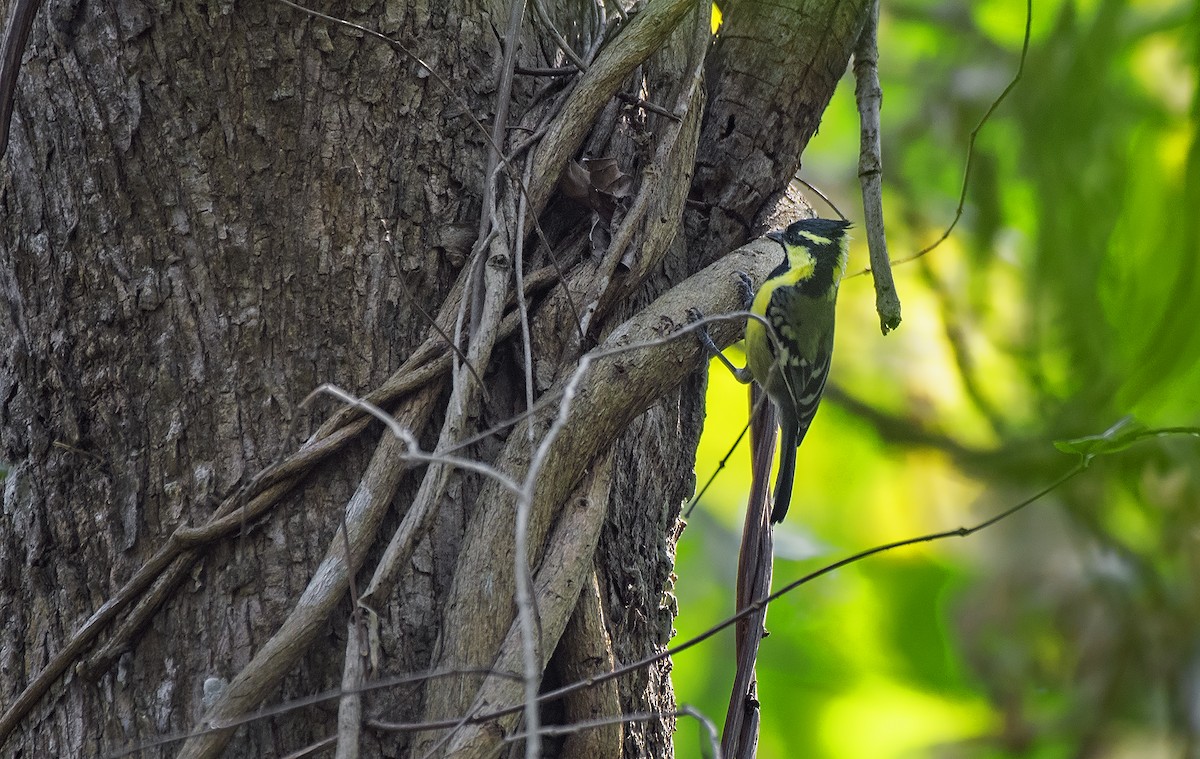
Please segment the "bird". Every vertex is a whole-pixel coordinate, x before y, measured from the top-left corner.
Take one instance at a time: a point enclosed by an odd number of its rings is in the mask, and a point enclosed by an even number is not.
[[[833,351],[836,297],[847,264],[850,221],[810,217],[794,222],[781,231],[771,231],[765,237],[780,244],[783,259],[749,300],[749,311],[763,320],[749,319],[745,331],[747,367],[738,369],[708,340],[709,347],[743,384],[755,380],[780,410],[780,462],[775,485],[771,522],[776,525],[786,517],[792,494],[797,449],[803,441],[818,408],[828,376]]]

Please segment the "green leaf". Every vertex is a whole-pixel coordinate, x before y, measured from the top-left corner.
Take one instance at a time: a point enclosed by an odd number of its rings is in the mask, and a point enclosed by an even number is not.
[[[1194,427],[1147,428],[1131,416],[1125,416],[1101,434],[1055,441],[1054,446],[1062,452],[1077,454],[1089,459],[1095,456],[1110,454],[1124,450],[1146,438],[1179,435],[1188,435],[1200,437],[1200,428]]]

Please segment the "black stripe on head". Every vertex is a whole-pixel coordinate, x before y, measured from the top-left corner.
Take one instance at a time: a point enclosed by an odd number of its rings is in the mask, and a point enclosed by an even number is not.
[[[798,220],[787,227],[783,235],[787,242],[794,245],[811,245],[818,242],[815,238],[832,242],[838,242],[853,225],[850,221],[816,218]]]

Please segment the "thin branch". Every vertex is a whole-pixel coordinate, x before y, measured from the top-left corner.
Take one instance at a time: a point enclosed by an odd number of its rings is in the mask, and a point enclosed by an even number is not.
[[[339,701],[338,709],[335,759],[358,759],[360,750],[360,738],[363,718],[361,689],[364,678],[364,663],[365,657],[362,646],[367,642],[361,638],[365,631],[359,626],[360,614],[352,614],[347,623],[347,638],[342,683],[342,688],[345,694]],[[356,603],[355,607],[356,613],[361,611]]]
[[[528,308],[524,293],[524,236],[518,234],[514,244],[514,260],[515,294],[520,325],[521,342],[526,408],[526,413],[532,413],[534,406],[534,391],[532,345]],[[523,229],[528,208],[527,198],[523,195],[518,199],[517,229]],[[527,155],[523,180],[527,185],[532,169],[532,157]],[[528,426],[528,443],[532,446],[534,442],[533,427]]]
[[[794,179],[804,185],[810,191],[816,195],[837,214],[842,221],[847,221],[847,218],[834,203],[829,197],[828,197],[817,187],[801,177],[797,176]]]
[[[525,745],[526,759],[539,759],[541,745],[539,708],[536,699],[541,677],[541,668],[539,664],[538,642],[535,638],[537,613],[529,561],[528,528],[533,499],[531,480],[534,473],[532,468],[518,497],[514,527],[514,569],[516,581],[516,600],[521,631],[524,682],[525,722],[530,735]],[[533,372],[527,313],[522,309],[525,382],[527,409],[533,408]],[[533,425],[527,425],[528,441],[532,447],[535,439]],[[523,218],[526,208],[526,198],[522,197],[519,218]],[[526,163],[527,177],[532,168],[532,159]],[[518,299],[522,307],[524,299]]]
[[[464,715],[455,725],[453,730],[448,731],[417,758],[420,759],[433,759],[437,757],[443,756],[442,749],[450,740],[454,734],[454,730],[458,729],[473,722],[473,718],[478,713],[473,710]]]
[[[860,119],[860,144],[859,173],[864,209],[864,220],[876,296],[876,310],[879,315],[881,331],[885,335],[899,326],[901,319],[901,307],[893,280],[887,247],[882,202],[882,165],[880,127],[880,110],[882,95],[878,74],[878,52],[877,41],[879,0],[873,0],[867,12],[867,19],[860,35],[854,55],[854,70],[856,78],[856,98]]]
[[[633,722],[645,722],[661,720],[666,717],[690,717],[696,719],[707,731],[714,754],[718,759],[722,756],[719,744],[716,741],[716,729],[714,724],[700,712],[691,706],[685,705],[676,710],[653,712],[638,712],[580,721],[568,724],[543,726],[541,730],[542,735],[563,736],[614,724],[623,724]],[[528,737],[529,732],[520,732],[505,736],[504,741],[508,744]]]
[[[185,740],[189,738],[286,714],[304,708],[341,699],[347,694],[343,688],[329,690],[244,714],[218,725],[211,725],[201,729],[161,736],[152,741],[126,746],[102,756],[106,759],[116,759]],[[492,677],[506,677],[513,680],[520,680],[519,673],[465,668],[464,669],[433,671],[395,675],[381,678],[361,685],[355,692],[363,693],[447,678],[485,674]],[[366,720],[365,724],[374,728],[380,724],[376,721]]]
[[[575,66],[553,67],[528,67],[518,66],[514,68],[517,75],[531,76],[556,77],[575,75],[581,70]]]
[[[694,509],[726,465],[749,431],[751,426],[749,419],[737,438],[720,461],[703,486],[692,498],[683,514],[685,518],[690,517]],[[750,418],[768,401],[764,395],[750,411]]]
[[[510,0],[510,8],[508,24],[505,34],[503,57],[495,111],[484,174],[485,180],[479,222],[478,237],[485,240],[491,232],[500,232],[496,199],[496,188],[498,173],[503,158],[502,150],[508,127],[508,119],[511,102],[516,53],[519,46],[520,28],[524,18],[525,0]],[[469,264],[471,273],[471,284],[466,290],[472,294],[469,300],[471,309],[471,335],[479,331],[483,317],[482,308],[485,287],[483,273],[485,262],[483,251],[488,249],[488,244],[477,246],[473,262]]]
[[[328,737],[286,755],[283,759],[303,759],[336,744],[339,736],[328,736]]]

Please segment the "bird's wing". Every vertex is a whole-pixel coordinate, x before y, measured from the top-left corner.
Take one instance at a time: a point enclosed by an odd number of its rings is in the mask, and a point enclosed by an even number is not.
[[[779,364],[781,378],[792,403],[799,432],[796,442],[799,446],[816,412],[828,376],[832,353],[832,323],[807,333],[809,337],[818,335],[817,342],[806,341],[803,328],[817,326],[806,324],[807,320],[821,320],[826,316],[818,309],[805,309],[808,299],[793,292],[777,291],[768,307],[767,315],[779,335],[782,344],[775,349],[775,357]]]

